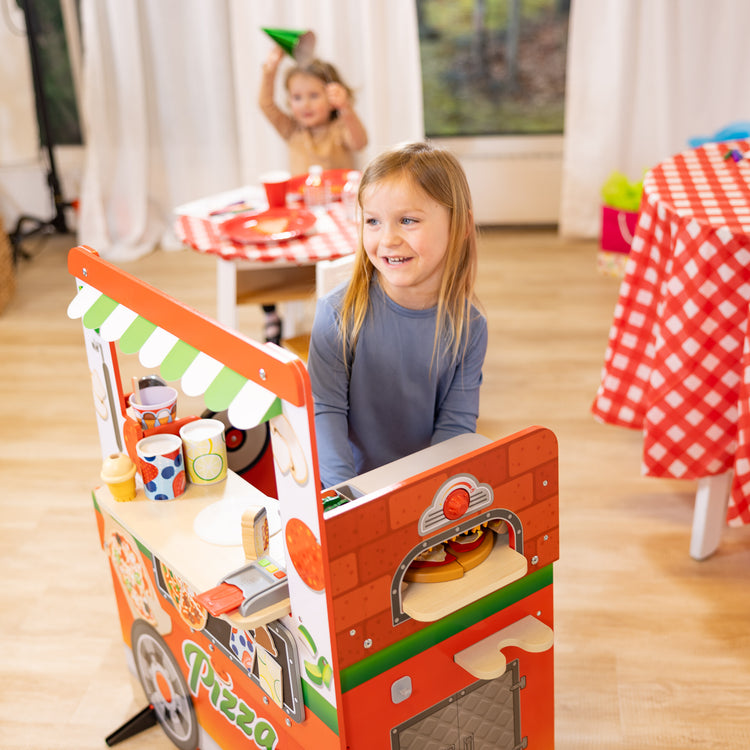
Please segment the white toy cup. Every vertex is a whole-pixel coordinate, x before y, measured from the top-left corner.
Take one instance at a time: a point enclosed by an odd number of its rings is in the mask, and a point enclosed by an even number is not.
[[[179,436],[170,433],[154,434],[137,441],[136,448],[140,471],[144,486],[146,497],[152,500],[172,500],[184,493],[186,484],[183,458],[182,443]]]
[[[227,474],[227,452],[225,438],[225,424],[218,419],[199,419],[187,423],[180,428],[180,436],[182,440],[186,466],[189,481],[195,484],[206,485],[217,483],[224,480]]]

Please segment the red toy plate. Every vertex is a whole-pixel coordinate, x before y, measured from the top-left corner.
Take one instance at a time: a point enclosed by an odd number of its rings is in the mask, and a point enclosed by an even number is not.
[[[304,209],[282,208],[276,208],[261,212],[237,216],[221,224],[221,232],[231,240],[243,244],[263,243],[287,240],[303,235],[314,226],[316,219],[312,213]]]
[[[347,179],[348,169],[323,170],[322,177],[324,183],[328,183],[330,189],[331,197],[335,199],[339,199],[344,185]],[[287,191],[288,196],[295,200],[301,200],[304,183],[308,175],[307,174],[295,175],[290,179]]]

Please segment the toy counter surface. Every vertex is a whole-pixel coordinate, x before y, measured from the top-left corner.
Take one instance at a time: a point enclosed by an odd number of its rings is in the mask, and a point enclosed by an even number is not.
[[[248,565],[240,539],[243,509],[264,504],[272,520],[270,524],[272,531],[280,532],[277,501],[266,497],[230,470],[225,483],[205,486],[189,484],[185,493],[175,500],[164,502],[149,501],[141,490],[137,491],[135,499],[128,503],[117,502],[105,486],[94,491],[94,499],[101,513],[106,516],[105,526],[115,535],[125,532],[137,540],[139,546],[157,552],[161,562],[190,589],[193,598],[215,587],[226,577]],[[288,596],[274,605],[242,616],[236,610],[226,614],[236,627],[253,628],[289,614],[290,606]],[[196,526],[205,514],[212,514],[227,531],[226,544],[217,544],[207,541],[196,532]],[[271,536],[267,560],[282,572],[285,566],[284,548],[279,532]],[[103,539],[103,546],[108,552],[110,540]],[[218,534],[217,523],[210,528],[214,535]],[[268,588],[279,579],[273,578],[268,581]],[[128,588],[125,594],[132,595],[134,589]]]

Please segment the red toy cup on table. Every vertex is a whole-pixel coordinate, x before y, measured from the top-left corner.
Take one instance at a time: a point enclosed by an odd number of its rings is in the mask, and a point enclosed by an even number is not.
[[[286,198],[291,176],[289,172],[278,170],[263,173],[260,178],[266,193],[269,208],[282,208],[286,206]]]

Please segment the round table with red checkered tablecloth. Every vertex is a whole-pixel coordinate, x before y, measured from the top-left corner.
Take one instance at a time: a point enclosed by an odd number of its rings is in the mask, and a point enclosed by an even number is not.
[[[321,261],[329,261],[352,254],[357,246],[358,226],[349,219],[342,204],[335,200],[325,210],[317,212],[314,228],[290,239],[240,243],[227,236],[223,229],[224,222],[241,212],[266,210],[268,206],[264,191],[260,186],[246,186],[232,191],[210,196],[176,208],[175,234],[183,243],[199,252],[214,255],[216,259],[217,320],[231,328],[237,328],[237,306],[240,301],[267,304],[286,301],[291,306],[295,300],[303,299],[315,290],[315,265]],[[287,336],[295,336],[293,321],[286,317],[284,325]],[[311,273],[297,273],[306,269]]]
[[[673,156],[647,173],[639,218],[614,315],[601,381],[592,409],[598,420],[644,430],[643,471],[649,476],[694,479],[735,472],[727,519],[732,524],[750,523],[750,416],[746,399],[750,388],[750,347],[747,342],[750,283],[750,142],[711,143]]]

